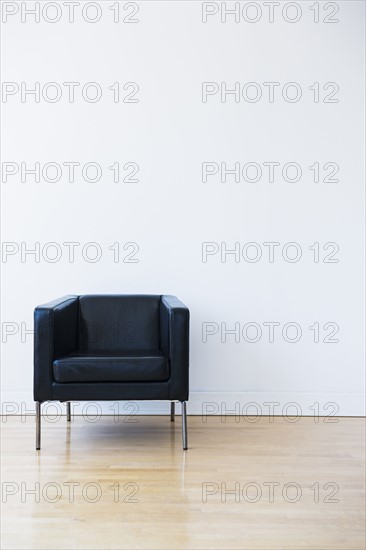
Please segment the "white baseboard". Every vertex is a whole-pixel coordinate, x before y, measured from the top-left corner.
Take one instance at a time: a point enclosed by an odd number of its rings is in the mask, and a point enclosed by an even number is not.
[[[361,392],[325,393],[308,393],[296,392],[292,393],[236,392],[209,392],[191,391],[189,400],[187,404],[187,414],[192,415],[200,415],[271,416],[275,415],[291,417],[302,416],[365,416],[365,394]],[[103,401],[101,402],[73,402],[73,413],[93,416],[118,414],[123,415],[170,415],[169,403],[165,401],[143,401],[129,402]],[[21,415],[34,413],[35,409],[32,392],[12,392],[2,391],[1,396],[1,415]],[[44,414],[65,414],[65,405],[54,402],[42,406]],[[180,414],[180,404],[175,410]]]

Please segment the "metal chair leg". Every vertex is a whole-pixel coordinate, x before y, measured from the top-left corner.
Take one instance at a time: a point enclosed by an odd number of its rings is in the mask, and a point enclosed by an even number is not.
[[[186,408],[186,402],[182,400],[182,436],[183,446],[183,450],[187,450],[188,449],[187,432],[187,427]]]
[[[171,411],[170,416],[171,422],[174,422],[175,418],[175,402],[171,402]]]
[[[70,422],[71,420],[71,407],[70,402],[68,402],[66,403],[67,407],[67,421]]]
[[[36,450],[40,450],[41,438],[41,402],[37,400],[36,405]]]

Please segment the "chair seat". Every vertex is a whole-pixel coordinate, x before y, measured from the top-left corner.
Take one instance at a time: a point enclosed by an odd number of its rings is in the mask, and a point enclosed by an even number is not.
[[[108,352],[95,353],[91,354],[75,353],[60,358],[53,361],[53,373],[55,381],[60,383],[81,382],[134,382],[161,381],[169,379],[169,363],[168,358],[159,351],[127,351],[108,354]]]

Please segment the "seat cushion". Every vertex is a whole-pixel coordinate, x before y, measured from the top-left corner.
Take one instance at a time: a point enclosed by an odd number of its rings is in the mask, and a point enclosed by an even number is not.
[[[53,370],[54,380],[60,383],[75,382],[134,382],[161,381],[169,379],[169,363],[167,357],[163,355],[160,351],[142,351],[138,352],[132,351],[123,354],[109,353],[92,354],[76,353],[57,359],[53,363]]]

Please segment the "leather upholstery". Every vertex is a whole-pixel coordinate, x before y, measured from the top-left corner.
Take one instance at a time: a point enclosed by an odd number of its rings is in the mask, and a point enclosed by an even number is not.
[[[65,296],[65,297],[37,307],[34,313],[34,397],[36,401],[52,400],[53,368],[53,360],[57,357],[65,355],[76,349],[78,344],[77,338],[78,324],[78,296]]]
[[[188,400],[189,376],[189,311],[187,307],[174,296],[168,296],[166,295],[161,297],[160,310],[160,344],[162,352],[166,354],[170,359],[171,363],[175,367],[171,369],[170,386],[169,390],[170,394],[169,400],[177,399],[175,395],[180,394],[179,400],[184,401]]]
[[[168,359],[159,351],[143,351],[139,353],[133,352],[127,353],[122,356],[115,353],[108,355],[104,353],[99,355],[73,354],[57,359],[53,363],[53,373],[55,381],[60,383],[77,382],[86,382],[131,381],[139,382],[168,380],[169,376],[169,366]]]
[[[93,382],[77,383],[54,383],[52,391],[52,400],[67,401],[111,401],[119,400],[123,401],[152,400],[170,400],[169,381],[166,382],[111,382],[97,383]],[[178,393],[174,400],[182,400]]]
[[[91,295],[79,297],[80,320],[80,349],[86,352],[109,350],[159,350],[159,312],[160,296],[138,296],[134,295],[128,296],[106,296]]]
[[[34,318],[35,326],[34,349],[34,397],[35,401],[58,400],[140,400],[161,399],[187,401],[189,392],[189,309],[173,296],[141,295],[87,295],[83,296],[67,296],[36,308]]]

